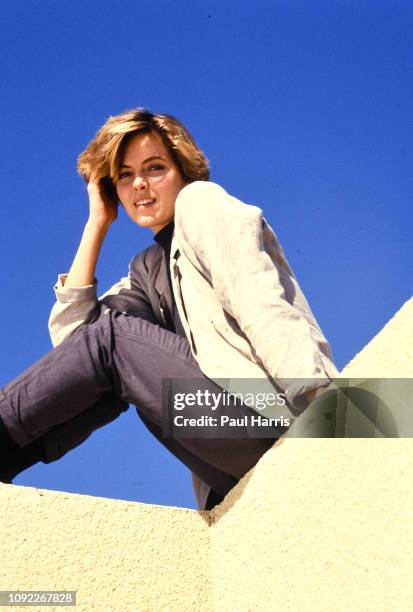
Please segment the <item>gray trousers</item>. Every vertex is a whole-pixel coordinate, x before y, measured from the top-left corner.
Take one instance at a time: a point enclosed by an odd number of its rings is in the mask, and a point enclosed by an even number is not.
[[[130,404],[134,404],[140,417],[157,439],[192,471],[196,496],[200,508],[206,508],[208,496],[215,493],[222,498],[276,441],[277,437],[259,438],[210,438],[206,437],[186,438],[163,437],[165,399],[163,392],[162,379],[185,379],[189,382],[182,387],[187,393],[194,379],[212,392],[220,390],[216,384],[203,375],[193,357],[187,340],[148,321],[111,311],[94,323],[84,327],[3,388],[0,394],[0,415],[12,439],[21,447],[40,439],[44,440],[45,462],[55,460],[88,437],[92,431],[116,418]],[[218,409],[233,417],[241,416],[241,408],[236,405]],[[185,417],[199,417],[197,405],[185,409]]]

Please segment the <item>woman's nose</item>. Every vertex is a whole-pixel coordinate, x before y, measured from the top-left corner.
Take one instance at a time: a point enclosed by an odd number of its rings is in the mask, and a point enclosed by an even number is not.
[[[135,190],[139,191],[140,190],[144,190],[148,187],[148,183],[146,179],[144,177],[140,176],[136,176],[133,182],[133,186]]]

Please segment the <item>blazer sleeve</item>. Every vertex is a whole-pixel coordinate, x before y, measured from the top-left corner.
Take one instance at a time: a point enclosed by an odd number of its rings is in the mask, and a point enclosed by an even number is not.
[[[157,322],[147,295],[144,289],[144,279],[138,274],[132,272],[132,264],[136,261],[136,257],[130,264],[128,276],[123,278],[106,292],[98,298],[97,293],[97,281],[92,285],[80,287],[65,287],[64,283],[67,275],[60,275],[54,288],[56,299],[49,318],[49,332],[54,348],[85,325],[94,322],[111,310],[115,310],[132,316],[141,317],[153,323]]]
[[[328,385],[331,379],[325,368],[325,361],[329,361],[330,354],[328,344],[317,324],[280,247],[275,258],[271,258],[264,248],[263,227],[269,228],[263,221],[262,212],[258,207],[246,204],[231,196],[219,185],[208,182],[194,182],[184,188],[178,196],[175,215],[176,236],[186,255],[204,276],[208,278],[223,309],[236,320],[241,330],[248,339],[263,367],[281,388],[286,390],[291,399],[315,388]],[[293,300],[299,295],[298,306]],[[288,290],[290,286],[295,287],[295,291]],[[330,362],[334,373],[334,365]]]

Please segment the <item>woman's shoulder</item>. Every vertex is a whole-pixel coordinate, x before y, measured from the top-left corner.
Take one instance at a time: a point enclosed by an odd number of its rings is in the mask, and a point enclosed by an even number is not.
[[[236,232],[237,225],[253,224],[262,224],[262,210],[257,206],[246,203],[227,192],[221,185],[208,181],[196,181],[185,186],[177,196],[175,211],[175,227],[178,233],[182,231],[186,233],[191,233],[198,230],[203,233],[206,228],[230,231],[232,226]]]

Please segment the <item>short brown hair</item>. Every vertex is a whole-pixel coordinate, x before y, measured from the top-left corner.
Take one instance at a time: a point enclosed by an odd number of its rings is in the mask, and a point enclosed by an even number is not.
[[[171,115],[152,113],[144,108],[136,108],[114,116],[109,117],[105,124],[100,128],[95,137],[88,145],[86,149],[79,155],[77,167],[79,174],[88,180],[92,174],[98,178],[109,177],[113,183],[117,177],[122,155],[126,144],[131,137],[139,133],[155,132],[159,135],[181,172],[184,181],[188,183],[198,180],[209,180],[209,166],[208,161],[184,125]]]

